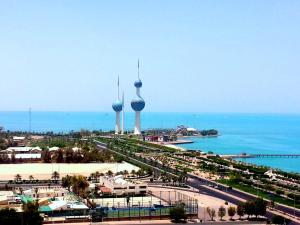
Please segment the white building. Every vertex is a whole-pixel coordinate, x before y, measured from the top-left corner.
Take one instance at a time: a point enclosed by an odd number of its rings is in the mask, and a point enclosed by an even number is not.
[[[10,147],[5,150],[2,150],[1,153],[7,153],[9,158],[11,158],[12,154],[14,154],[16,159],[39,159],[41,158],[41,154],[42,150],[40,147]]]
[[[8,205],[9,203],[10,202],[15,201],[15,196],[13,192],[11,191],[0,191],[0,205]]]
[[[53,186],[49,188],[48,186],[39,186],[26,190],[23,191],[23,194],[27,196],[31,197],[35,199],[38,198],[47,198],[62,197],[66,196],[69,192],[65,189],[61,187],[57,186]]]
[[[137,181],[126,181],[121,174],[117,176],[113,177],[101,177],[100,180],[100,184],[110,189],[112,194],[118,195],[131,194],[146,194],[148,189],[148,185],[145,183]]]

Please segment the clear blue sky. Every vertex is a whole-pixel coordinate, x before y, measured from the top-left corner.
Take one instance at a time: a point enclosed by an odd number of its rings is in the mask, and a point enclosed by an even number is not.
[[[146,102],[145,111],[228,112],[283,112],[300,113],[300,1],[269,0],[227,1],[172,0],[100,1],[69,0],[23,1],[6,0],[0,2],[0,110],[27,110],[30,106],[35,110],[76,111],[111,111],[111,104],[116,98],[116,79],[120,76],[121,88],[125,90],[127,111],[131,109],[129,101],[135,96],[133,83],[136,78],[136,66],[138,57],[141,63],[141,76],[144,84],[141,93]]]

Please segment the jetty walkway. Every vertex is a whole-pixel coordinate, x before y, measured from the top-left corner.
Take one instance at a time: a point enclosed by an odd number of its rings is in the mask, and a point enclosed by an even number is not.
[[[300,158],[300,154],[238,154],[236,155],[222,155],[223,158]]]

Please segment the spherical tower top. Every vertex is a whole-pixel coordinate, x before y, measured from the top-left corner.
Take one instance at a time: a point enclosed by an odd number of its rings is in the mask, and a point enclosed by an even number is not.
[[[123,105],[121,101],[120,100],[116,100],[112,105],[112,107],[115,112],[119,112],[122,111]]]
[[[142,111],[144,109],[145,105],[145,101],[140,97],[138,96],[131,101],[131,106],[134,111]]]
[[[134,86],[137,88],[141,88],[142,86],[142,82],[139,78],[138,80],[134,82]]]

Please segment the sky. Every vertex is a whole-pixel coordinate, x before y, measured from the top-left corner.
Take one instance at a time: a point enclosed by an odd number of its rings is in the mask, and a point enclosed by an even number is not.
[[[135,95],[134,82],[137,78],[137,60],[140,59],[140,68],[143,84],[141,95],[146,101],[145,111],[152,112],[236,112],[259,113],[300,113],[300,1],[296,0],[247,0],[243,1],[193,0],[118,0],[103,1],[95,0],[56,0],[32,1],[0,0],[0,111],[26,111],[29,107],[37,111],[112,111],[111,104],[117,97],[117,77],[120,76],[120,90],[125,92],[125,110],[130,111],[130,101]]]

